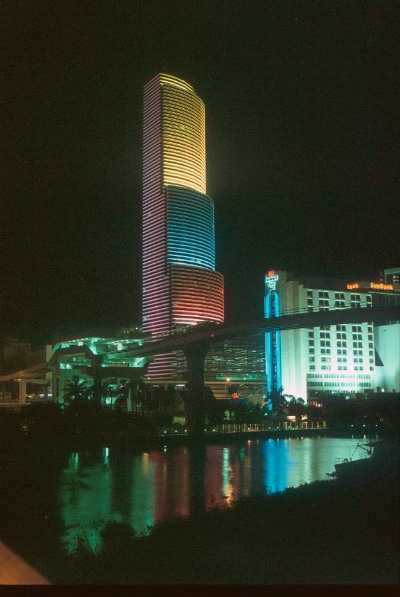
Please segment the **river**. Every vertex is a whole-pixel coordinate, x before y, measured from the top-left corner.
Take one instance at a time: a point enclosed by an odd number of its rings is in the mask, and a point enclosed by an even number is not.
[[[366,456],[366,451],[359,446],[367,441],[351,438],[311,437],[313,438],[228,440],[224,443],[210,443],[201,448],[194,449],[184,446],[141,451],[124,450],[105,446],[97,451],[71,452],[58,478],[57,491],[57,505],[63,525],[62,541],[68,552],[75,548],[79,536],[84,537],[94,550],[100,546],[100,531],[105,521],[127,522],[138,533],[146,533],[155,524],[178,516],[184,517],[198,510],[220,507],[229,507],[242,497],[270,494],[317,480],[326,480],[336,464],[346,458],[355,460]]]

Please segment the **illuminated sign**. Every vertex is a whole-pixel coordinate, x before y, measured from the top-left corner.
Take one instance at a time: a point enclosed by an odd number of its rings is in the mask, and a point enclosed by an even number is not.
[[[346,287],[349,290],[367,288],[378,290],[390,291],[394,289],[394,288],[393,284],[391,284],[380,282],[356,282],[352,283],[348,283]]]
[[[385,290],[393,290],[393,288],[394,288],[392,284],[379,283],[371,282],[370,284],[370,288],[374,289]]]
[[[269,270],[266,275],[265,278],[265,283],[268,288],[272,290],[276,290],[276,285],[279,279],[279,275],[273,270]]]

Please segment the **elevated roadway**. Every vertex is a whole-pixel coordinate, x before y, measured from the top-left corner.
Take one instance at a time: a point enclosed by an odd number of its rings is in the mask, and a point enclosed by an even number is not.
[[[203,433],[204,423],[204,365],[206,356],[212,344],[227,339],[243,337],[275,330],[289,330],[340,324],[354,324],[368,322],[380,325],[400,322],[400,305],[387,307],[349,308],[320,311],[291,313],[275,318],[251,321],[228,325],[211,324],[204,324],[190,328],[186,331],[145,343],[139,347],[125,349],[131,356],[144,357],[181,350],[184,352],[187,364],[187,380],[190,391],[190,400],[188,408],[188,426],[191,433],[199,436]]]

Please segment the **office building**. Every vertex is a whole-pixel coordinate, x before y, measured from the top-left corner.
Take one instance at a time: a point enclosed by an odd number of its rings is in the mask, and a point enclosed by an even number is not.
[[[262,334],[258,334],[242,338],[227,339],[212,346],[205,361],[205,376],[206,384],[212,391],[215,399],[245,399],[255,403],[264,404],[266,399],[265,382],[264,338]]]
[[[175,76],[159,74],[144,86],[143,160],[142,287],[142,311],[143,329],[155,339],[205,321],[224,322],[224,289],[223,276],[215,270],[215,247],[214,202],[206,193],[206,167],[205,106],[191,85]],[[169,354],[156,356],[149,366],[148,379],[167,381],[176,377],[179,355]]]
[[[383,281],[386,283],[392,284],[395,290],[397,286],[397,291],[400,291],[400,267],[395,267],[393,268],[387,268],[383,270]]]

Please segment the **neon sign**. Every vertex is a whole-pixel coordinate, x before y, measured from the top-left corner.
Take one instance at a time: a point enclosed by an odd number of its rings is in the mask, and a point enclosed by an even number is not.
[[[393,290],[394,288],[393,284],[391,284],[380,282],[356,282],[352,283],[348,283],[346,286],[348,290],[358,289],[365,288],[372,288],[370,289],[389,291]]]
[[[392,284],[379,283],[371,282],[370,284],[370,288],[374,289],[387,290],[393,290],[393,288],[394,288]]]
[[[275,290],[276,289],[276,285],[279,279],[279,275],[273,270],[269,270],[266,275],[265,278],[265,283],[267,287],[271,290]]]

